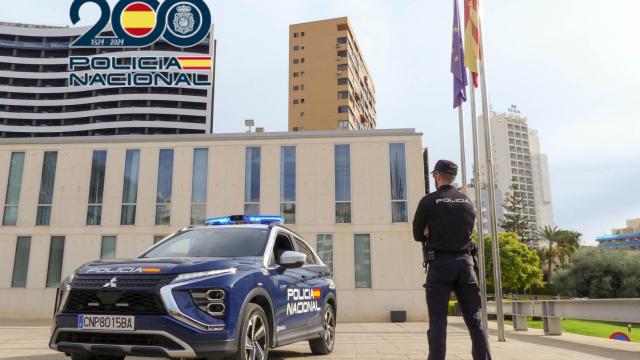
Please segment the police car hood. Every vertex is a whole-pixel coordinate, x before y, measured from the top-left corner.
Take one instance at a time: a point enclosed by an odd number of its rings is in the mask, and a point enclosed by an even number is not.
[[[199,257],[183,258],[146,258],[115,260],[102,260],[88,263],[82,266],[77,270],[77,274],[176,274],[233,268],[239,268],[256,264],[258,258],[252,257],[222,258]]]

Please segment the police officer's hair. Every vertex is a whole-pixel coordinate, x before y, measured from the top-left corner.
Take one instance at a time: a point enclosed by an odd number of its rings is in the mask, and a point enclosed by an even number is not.
[[[448,174],[443,172],[437,171],[443,181],[449,184],[452,184],[455,180],[456,176],[454,175]]]

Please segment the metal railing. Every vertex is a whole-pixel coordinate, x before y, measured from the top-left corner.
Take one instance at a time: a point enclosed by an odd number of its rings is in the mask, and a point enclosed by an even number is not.
[[[562,335],[562,318],[630,323],[640,323],[640,298],[633,298],[629,299],[588,299],[554,300],[516,301],[504,301],[504,314],[512,316],[514,331],[528,331],[528,317],[541,317],[543,321],[543,328],[546,335]],[[495,315],[497,311],[495,302],[487,302],[487,313]]]

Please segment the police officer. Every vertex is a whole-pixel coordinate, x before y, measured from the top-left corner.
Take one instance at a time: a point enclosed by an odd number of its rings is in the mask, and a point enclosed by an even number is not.
[[[454,291],[472,340],[472,355],[474,360],[484,360],[491,359],[487,338],[481,323],[481,301],[480,292],[474,268],[473,258],[470,254],[472,248],[471,235],[474,227],[475,211],[467,196],[459,191],[452,185],[457,174],[457,164],[447,160],[438,160],[432,173],[438,190],[421,198],[413,220],[413,235],[415,240],[423,243],[428,268],[425,287],[429,318],[428,340],[429,344],[429,360],[438,360],[445,359],[446,349],[446,335],[448,304],[451,291]]]

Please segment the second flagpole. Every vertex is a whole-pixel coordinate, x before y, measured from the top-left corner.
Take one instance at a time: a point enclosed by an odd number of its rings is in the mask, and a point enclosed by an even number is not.
[[[460,140],[460,148],[461,162],[460,166],[461,170],[462,186],[461,188],[463,193],[468,194],[467,183],[466,169],[465,146],[464,125],[463,108],[461,104],[458,108]]]

